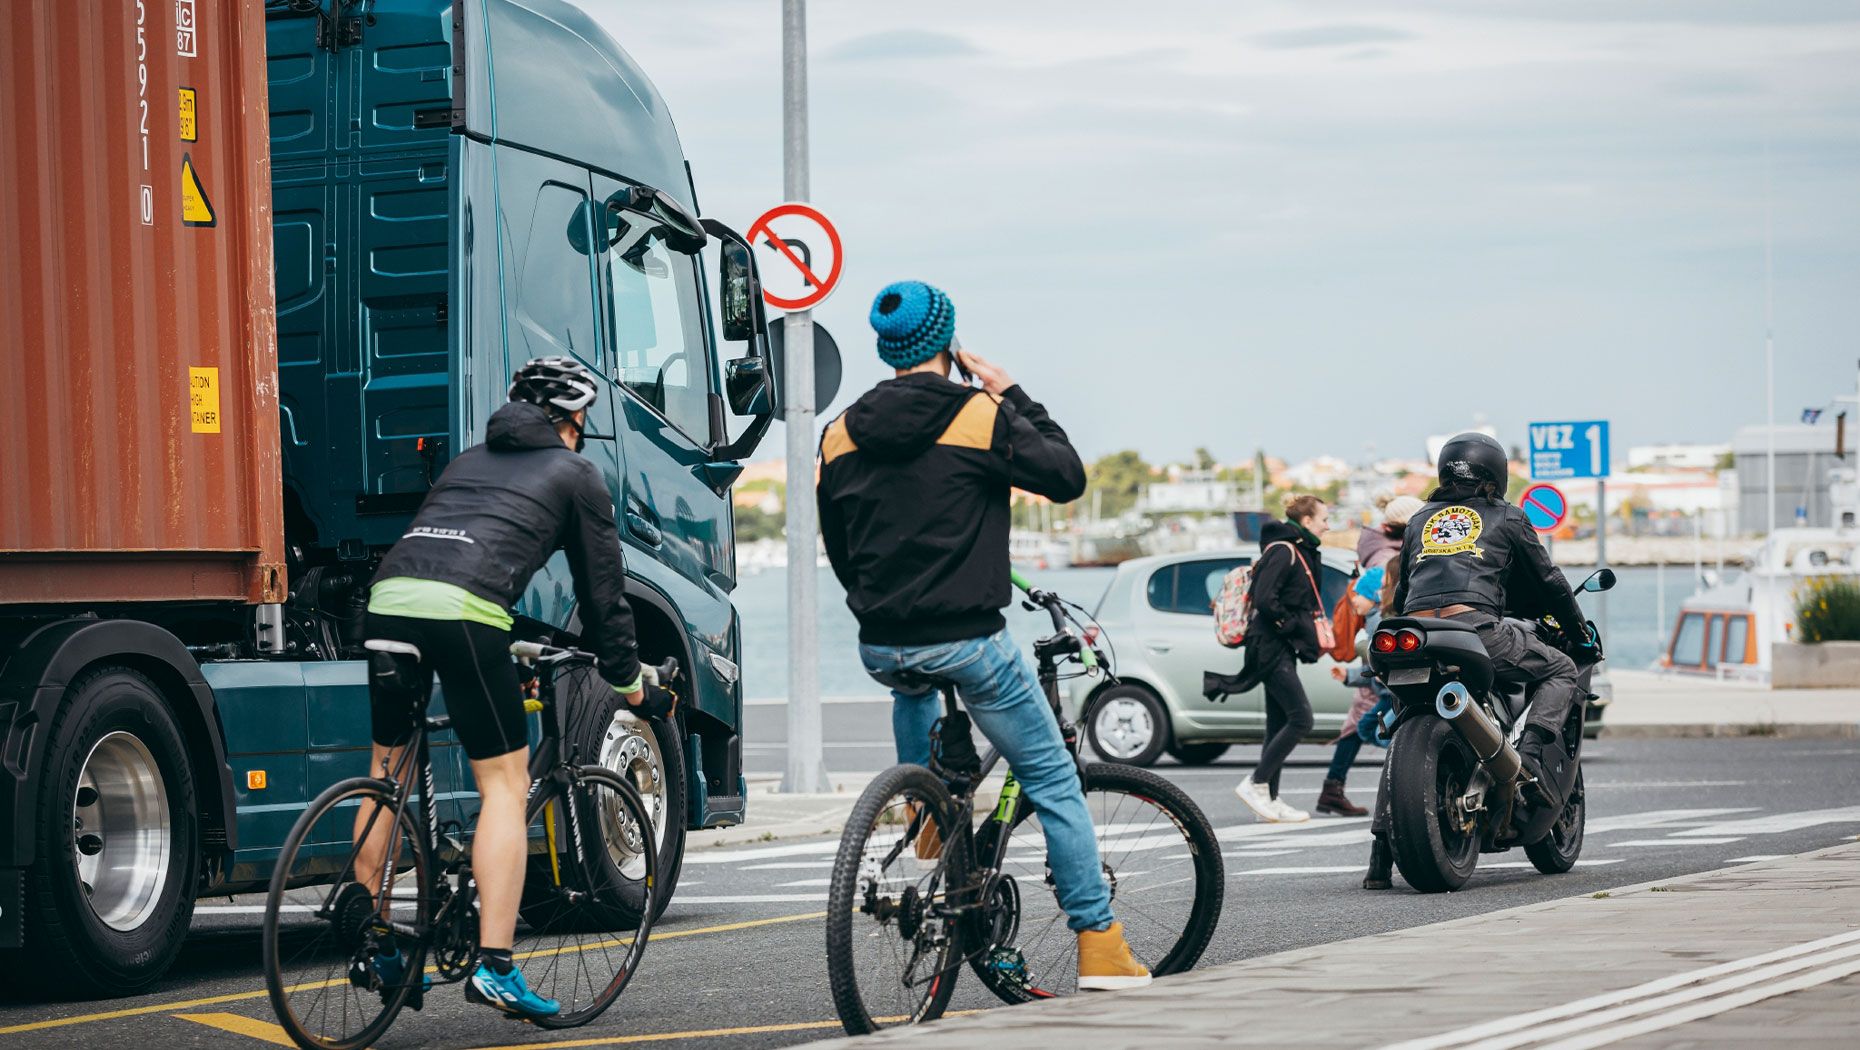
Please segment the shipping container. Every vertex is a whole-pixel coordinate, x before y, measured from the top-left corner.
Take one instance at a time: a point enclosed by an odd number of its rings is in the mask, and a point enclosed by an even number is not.
[[[0,484],[0,604],[201,600],[278,603],[285,593],[272,246],[270,156],[266,117],[265,12],[251,0],[63,0],[9,4],[0,33],[0,303]]]

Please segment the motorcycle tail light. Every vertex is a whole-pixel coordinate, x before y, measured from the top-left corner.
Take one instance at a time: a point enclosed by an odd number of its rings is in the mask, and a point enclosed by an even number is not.
[[[1403,652],[1414,652],[1421,648],[1422,638],[1418,633],[1410,630],[1403,630],[1398,633],[1396,640],[1398,649]]]
[[[1395,651],[1397,647],[1397,642],[1395,634],[1389,631],[1377,631],[1372,639],[1371,646],[1376,653],[1390,653]]]

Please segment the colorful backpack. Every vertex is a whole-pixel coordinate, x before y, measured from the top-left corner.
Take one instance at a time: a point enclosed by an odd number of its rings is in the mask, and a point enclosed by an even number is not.
[[[1223,579],[1223,584],[1214,604],[1217,640],[1224,648],[1235,649],[1241,647],[1251,618],[1252,610],[1249,593],[1251,584],[1253,564],[1247,563],[1230,570]]]

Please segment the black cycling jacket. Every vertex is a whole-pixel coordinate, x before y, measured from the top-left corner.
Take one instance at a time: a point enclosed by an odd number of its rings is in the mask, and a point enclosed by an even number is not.
[[[1465,605],[1497,617],[1510,615],[1533,618],[1548,612],[1568,631],[1580,633],[1584,620],[1568,581],[1553,562],[1521,510],[1499,499],[1430,500],[1411,518],[1404,537],[1395,602],[1399,612]]]
[[[383,559],[375,578],[412,577],[451,584],[510,609],[528,582],[557,548],[565,551],[572,573],[584,643],[599,658],[601,676],[614,685],[630,686],[640,675],[634,619],[626,597],[619,540],[611,496],[596,464],[565,446],[542,408],[526,403],[509,403],[489,417],[486,442],[465,450],[447,466],[424,500],[408,530]]]

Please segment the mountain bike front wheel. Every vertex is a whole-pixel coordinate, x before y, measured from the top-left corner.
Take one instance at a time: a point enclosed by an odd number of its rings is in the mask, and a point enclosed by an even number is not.
[[[1121,764],[1087,765],[1083,786],[1114,911],[1135,957],[1158,976],[1185,971],[1198,961],[1219,922],[1224,896],[1224,868],[1216,835],[1202,810],[1178,786],[1150,771]],[[1039,815],[1025,804],[1012,827],[1001,870],[989,880],[983,914],[985,949],[975,953],[970,965],[986,985],[1005,1002],[1016,1003],[1077,992],[1077,939],[1058,904]],[[1002,826],[990,821],[977,836],[977,856],[992,857],[991,838]]]
[[[572,1028],[589,1023],[611,1006],[637,971],[654,920],[653,896],[660,891],[652,821],[641,796],[628,780],[604,768],[590,765],[568,771],[566,780],[549,780],[531,802],[532,854],[513,954],[534,991],[561,1004],[559,1014],[534,1019],[541,1028]]]
[[[899,765],[879,774],[861,795],[848,818],[831,874],[826,925],[827,963],[834,1003],[845,1030],[852,1035],[868,1034],[882,1028],[935,1020],[946,1010],[959,973],[962,925],[951,892],[966,887],[969,844],[966,826],[957,826],[954,803],[944,783],[923,766]]]
[[[426,844],[408,809],[395,813],[392,783],[357,777],[332,786],[310,804],[286,840],[271,881],[263,919],[263,960],[269,999],[284,1031],[304,1050],[355,1050],[377,1041],[422,983],[426,944],[414,937],[389,935],[386,924],[425,931],[431,918],[433,871]],[[383,858],[393,858],[394,878],[386,908],[374,902],[378,885],[357,881],[354,839],[359,814],[378,837]],[[389,948],[404,961],[383,967],[376,958]]]

